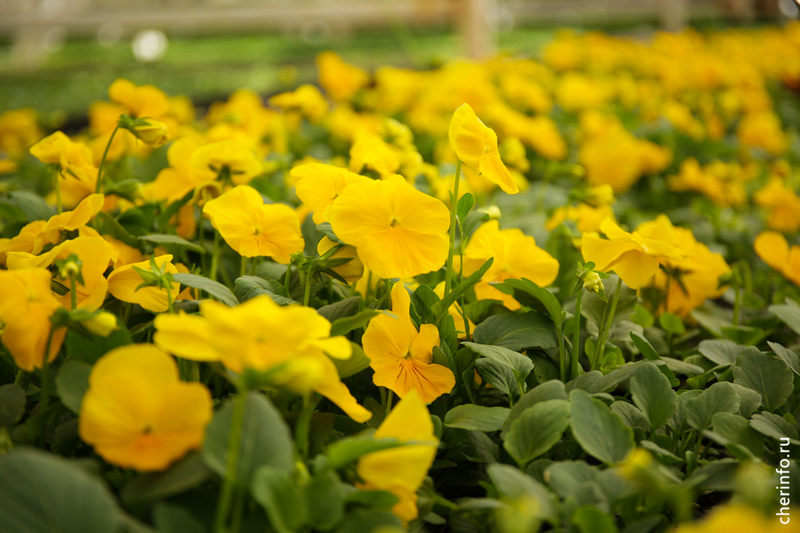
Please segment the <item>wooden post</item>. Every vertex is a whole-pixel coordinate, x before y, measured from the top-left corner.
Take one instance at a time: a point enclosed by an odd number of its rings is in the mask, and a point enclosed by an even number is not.
[[[462,47],[467,57],[476,59],[490,55],[496,51],[496,41],[495,30],[487,16],[496,6],[496,0],[459,0],[453,3],[458,28],[462,41]]]
[[[668,31],[673,32],[678,32],[685,28],[688,21],[688,0],[658,0],[658,8],[663,28]]]

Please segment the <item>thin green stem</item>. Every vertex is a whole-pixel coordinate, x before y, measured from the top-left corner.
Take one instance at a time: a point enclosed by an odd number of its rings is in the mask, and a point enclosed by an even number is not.
[[[560,373],[561,381],[565,383],[567,382],[567,371],[566,352],[564,342],[564,338],[563,323],[562,328],[558,328],[557,334],[558,338],[559,346],[559,351]]]
[[[451,203],[451,219],[449,239],[448,257],[446,265],[445,284],[443,298],[446,298],[451,289],[453,273],[453,265],[455,245],[456,215],[458,200],[458,192],[460,180],[461,168],[462,163],[459,159],[457,162],[454,182],[453,197]]]
[[[247,395],[245,391],[239,391],[238,395],[234,400],[234,406],[227,452],[227,466],[215,518],[215,525],[214,529],[216,533],[226,533],[226,525],[236,482],[241,444],[243,424],[247,401]]]
[[[44,353],[44,357],[42,362],[41,375],[40,408],[39,406],[40,412],[45,412],[49,399],[50,382],[49,381],[49,362],[53,332],[52,324],[47,339]]]
[[[584,289],[581,287],[577,295],[576,300],[575,313],[573,319],[574,324],[572,353],[571,364],[571,379],[576,379],[579,375],[580,340],[580,328],[581,314],[582,298]]]
[[[104,168],[107,156],[109,150],[114,137],[117,132],[120,128],[119,124],[113,131],[105,148],[98,170],[96,186],[95,193],[102,193],[102,172]]]
[[[310,429],[311,423],[311,419],[319,399],[312,392],[304,396],[303,401],[303,407],[298,417],[295,429],[295,437],[297,448],[303,461],[308,460],[309,440]]]
[[[60,168],[55,170],[54,177],[54,188],[56,196],[56,201],[57,213],[61,214],[63,210],[62,203],[60,183]]]
[[[732,323],[734,327],[739,327],[739,322],[741,303],[741,279],[739,269],[739,265],[734,265],[732,281],[734,286],[735,296],[733,311]]]
[[[372,271],[369,271],[367,279],[367,284],[366,293],[364,299],[365,305],[369,304],[370,301],[372,296],[372,275],[373,277]]]
[[[25,372],[21,370],[18,370],[16,374],[14,384],[18,386],[22,384],[24,377]]]
[[[291,270],[293,261],[291,257],[290,256],[290,260],[287,266],[287,269],[285,274],[284,283],[284,287],[288,295],[290,292]]]
[[[173,302],[173,300],[171,294],[170,284],[168,282],[165,287],[166,293],[167,293],[168,307],[168,311],[170,314],[174,313]]]
[[[304,294],[303,306],[309,306],[311,288],[312,282],[313,272],[313,268],[310,268],[306,274]]]
[[[76,281],[74,275],[70,275],[70,296],[71,310],[75,310],[77,307],[77,300]]]
[[[127,302],[122,302],[123,308],[123,316],[122,321],[124,326],[127,327],[128,325],[129,319],[131,314],[132,304]]]
[[[241,256],[240,277],[241,277],[245,276],[247,267],[247,257],[245,256]]]
[[[604,354],[606,342],[608,338],[615,314],[622,286],[622,279],[618,278],[615,292],[609,314],[603,327],[595,352],[595,356],[592,365],[592,371],[596,368],[597,364],[601,361]]]
[[[251,260],[250,265],[250,270],[249,274],[252,276],[256,275],[255,274],[256,268],[258,262],[258,258],[254,256]]]
[[[388,390],[386,407],[385,412],[386,415],[388,415],[392,408],[394,394],[392,390]]]
[[[217,281],[217,274],[219,261],[220,251],[220,235],[215,227],[214,232],[213,250],[211,266],[209,276],[213,281]]]

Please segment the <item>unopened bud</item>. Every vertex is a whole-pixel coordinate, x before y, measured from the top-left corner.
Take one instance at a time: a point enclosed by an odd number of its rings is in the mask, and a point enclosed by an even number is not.
[[[130,130],[137,138],[154,147],[160,147],[169,140],[169,134],[168,127],[163,123],[157,120],[151,119],[147,119],[145,124],[135,124]]]
[[[117,320],[115,315],[103,311],[89,319],[81,322],[83,326],[93,334],[103,337],[108,337],[117,327]]]
[[[72,261],[67,261],[59,270],[59,277],[62,279],[69,279],[77,276],[80,272],[80,267],[76,262]]]
[[[479,210],[480,211],[488,215],[489,219],[493,220],[501,218],[502,214],[499,207],[495,205],[490,205],[492,206],[485,207]]]
[[[603,287],[601,278],[597,273],[592,271],[585,275],[584,280],[583,286],[586,290],[598,293],[602,290]]]

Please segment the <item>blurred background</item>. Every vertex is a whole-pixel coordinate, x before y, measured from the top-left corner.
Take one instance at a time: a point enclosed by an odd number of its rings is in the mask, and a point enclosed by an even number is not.
[[[225,97],[238,88],[247,87],[266,95],[315,79],[314,58],[321,50],[333,49],[347,61],[369,69],[384,64],[429,68],[455,56],[479,57],[497,53],[536,55],[560,28],[593,29],[645,38],[657,30],[678,31],[686,27],[701,29],[746,25],[779,24],[800,17],[797,0],[276,0],[0,0],[0,111],[34,105],[54,123],[80,120],[91,101],[107,99],[107,87],[121,75],[137,84],[153,84],[173,95],[186,94],[199,106]]]

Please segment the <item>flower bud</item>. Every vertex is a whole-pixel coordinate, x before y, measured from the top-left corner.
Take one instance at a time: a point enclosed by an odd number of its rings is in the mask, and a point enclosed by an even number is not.
[[[135,121],[138,122],[144,122],[144,124],[135,124],[130,130],[137,138],[154,147],[160,147],[169,140],[169,134],[168,127],[163,123],[157,120],[151,119],[144,121]]]
[[[583,286],[586,290],[597,293],[601,291],[603,287],[602,281],[600,277],[597,273],[592,271],[586,274],[583,281],[584,281]]]
[[[74,261],[67,261],[59,270],[59,277],[62,279],[68,279],[73,277],[77,277],[80,272],[80,266]]]
[[[108,337],[117,327],[117,321],[116,316],[108,312],[102,311],[90,318],[81,322],[82,325],[93,334],[103,337]]]
[[[499,207],[495,205],[491,205],[478,210],[488,215],[490,220],[500,219],[502,215]]]

